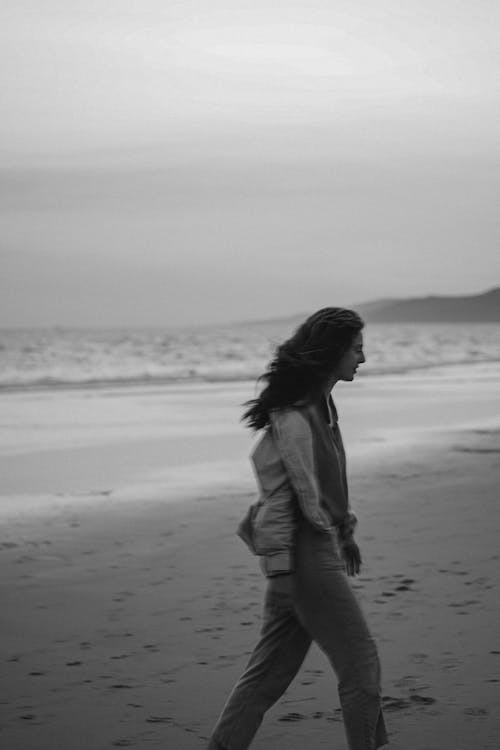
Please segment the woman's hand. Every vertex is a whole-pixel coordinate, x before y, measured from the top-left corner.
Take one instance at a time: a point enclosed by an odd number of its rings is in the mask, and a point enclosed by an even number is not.
[[[346,567],[346,571],[349,576],[354,576],[359,574],[362,561],[360,551],[358,546],[354,540],[349,540],[342,543],[341,548]]]

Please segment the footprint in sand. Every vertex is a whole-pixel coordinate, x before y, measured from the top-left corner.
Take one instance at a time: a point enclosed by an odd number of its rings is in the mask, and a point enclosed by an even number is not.
[[[35,560],[34,556],[24,555],[14,560],[14,563],[19,564],[27,563],[36,561]]]
[[[195,630],[195,633],[204,633],[218,631],[224,631],[225,628],[221,626],[218,626],[214,627],[208,627],[200,628]]]
[[[151,653],[156,653],[160,651],[160,649],[158,645],[156,644],[147,644],[143,646],[143,648]]]
[[[428,660],[428,655],[424,653],[412,653],[414,654],[410,654],[410,656],[409,660],[413,663],[419,664],[424,662],[427,658]]]
[[[112,600],[114,602],[121,602],[126,601],[126,600],[135,596],[135,592],[125,591],[119,591]]]
[[[411,675],[405,675],[400,678],[394,682],[394,686],[400,688],[404,688],[408,689],[410,686],[414,685],[418,677]]]
[[[477,577],[477,578],[467,581],[464,582],[464,585],[467,586],[475,585],[479,587],[483,587],[484,585],[489,583],[489,578],[485,577]]]
[[[334,722],[338,722],[342,721],[342,709],[337,707],[331,715],[327,716],[327,721]]]
[[[407,700],[402,699],[391,696],[383,696],[382,700],[382,704],[385,711],[391,711],[402,710],[410,707],[411,703]]]
[[[295,722],[304,720],[306,717],[303,715],[299,713],[295,712],[290,712],[281,716],[280,716],[278,720],[284,722]]]
[[[131,689],[133,685],[130,685],[122,683],[116,683],[118,684],[113,684],[108,687],[111,689],[118,690],[127,689]]]
[[[463,713],[469,716],[486,716],[490,713],[487,709],[480,707],[470,707],[465,709],[464,708]]]
[[[409,708],[413,705],[419,705],[423,706],[428,705],[433,705],[437,700],[428,696],[423,696],[415,693],[410,695],[408,699],[404,698],[389,696],[383,696],[382,701],[383,707],[385,711],[392,711],[403,710]]]
[[[422,696],[417,694],[413,694],[411,695],[410,696],[410,701],[417,704],[422,705],[430,705],[435,703],[436,699],[426,696]]]

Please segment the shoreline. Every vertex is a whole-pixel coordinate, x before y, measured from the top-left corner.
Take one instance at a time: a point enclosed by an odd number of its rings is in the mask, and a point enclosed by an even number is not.
[[[233,383],[229,384],[180,386],[159,388],[88,390],[3,395],[0,399],[0,512],[7,498],[34,495],[79,496],[133,491],[172,500],[209,491],[232,491],[239,486],[252,492],[254,481],[248,458],[255,438],[241,423],[241,404],[254,394],[255,383]],[[451,380],[442,377],[430,380],[395,376],[365,379],[336,386],[334,395],[348,457],[349,470],[355,473],[360,465],[371,464],[387,451],[403,451],[421,443],[439,443],[449,431],[494,427],[500,420],[500,378],[474,379],[455,377]]]
[[[192,376],[186,377],[162,376],[144,376],[102,379],[98,378],[78,381],[52,379],[48,377],[35,382],[21,383],[8,382],[0,384],[0,397],[18,394],[53,394],[75,391],[93,391],[100,392],[108,390],[128,391],[141,390],[148,391],[156,388],[161,389],[199,389],[217,387],[225,388],[233,386],[239,387],[243,384],[251,384],[253,387],[265,366],[265,362],[255,375],[231,373],[226,376]],[[486,378],[497,376],[500,368],[500,359],[492,357],[483,357],[472,361],[468,358],[437,363],[404,364],[391,368],[373,368],[361,373],[361,380],[401,378],[431,378],[442,373],[455,377],[476,371],[492,369],[493,375],[486,374]]]

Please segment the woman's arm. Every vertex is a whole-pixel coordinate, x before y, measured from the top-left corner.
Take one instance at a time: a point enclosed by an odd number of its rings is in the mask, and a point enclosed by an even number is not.
[[[313,449],[313,439],[311,429],[307,420],[297,409],[285,409],[272,412],[271,417],[271,424],[278,451],[287,471],[292,486],[297,496],[300,508],[305,518],[317,529],[321,531],[329,531],[332,527],[327,515],[320,506],[319,495]]]

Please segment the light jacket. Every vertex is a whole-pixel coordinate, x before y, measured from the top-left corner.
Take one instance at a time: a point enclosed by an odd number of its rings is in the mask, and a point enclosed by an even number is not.
[[[320,532],[331,533],[335,526],[341,540],[351,539],[357,520],[349,508],[345,453],[338,423],[337,413],[332,400],[321,397],[314,401],[299,403],[290,408],[272,410],[269,425],[253,450],[251,457],[259,491],[259,501],[251,505],[237,532],[254,553],[262,557],[262,567],[267,577],[294,571],[294,544],[296,527],[301,517]]]

